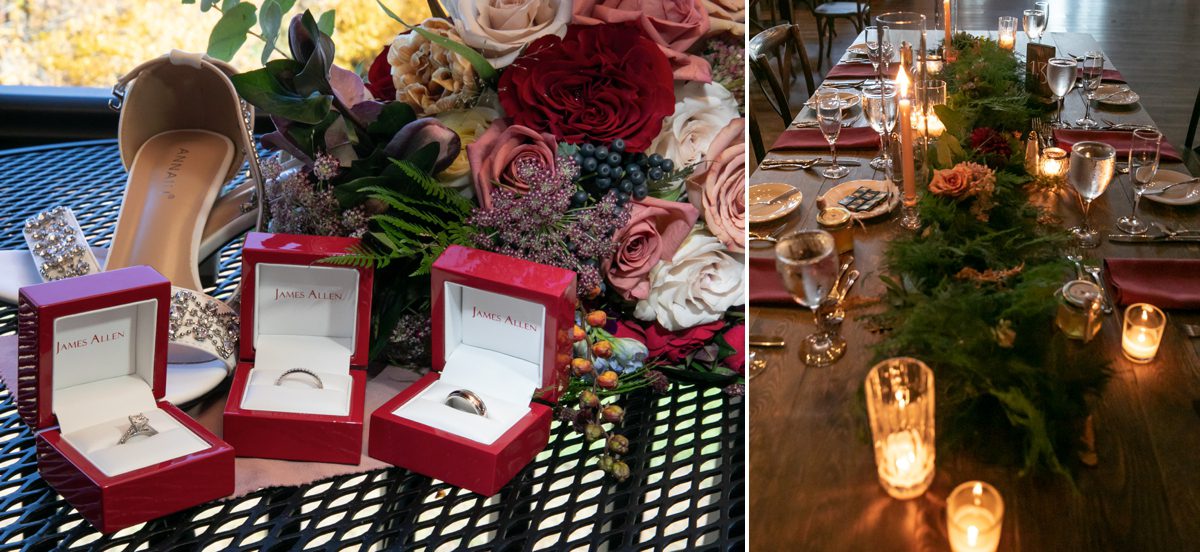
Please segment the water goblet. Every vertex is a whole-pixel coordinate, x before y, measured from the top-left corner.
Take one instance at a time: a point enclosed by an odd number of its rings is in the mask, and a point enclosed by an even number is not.
[[[817,312],[829,295],[838,278],[838,259],[834,237],[824,230],[809,230],[795,233],[779,240],[775,247],[776,267],[786,288],[799,305],[807,307],[812,311],[818,330],[807,337],[801,345],[802,357],[807,365],[817,367],[833,364],[845,354],[846,342],[840,335],[827,331],[823,318]]]
[[[1048,61],[1045,70],[1045,74],[1048,85],[1058,104],[1057,117],[1053,124],[1054,128],[1061,128],[1065,126],[1062,117],[1065,96],[1075,84],[1078,63],[1074,58],[1064,57],[1055,57]]]
[[[887,152],[887,139],[895,126],[897,113],[897,90],[894,84],[878,83],[864,87],[862,94],[862,106],[864,115],[871,127],[880,135],[881,143],[880,150],[876,157],[871,160],[870,166],[879,170],[884,170],[891,165],[891,160]]]
[[[1091,101],[1101,83],[1105,59],[1102,53],[1093,51],[1086,54],[1082,62],[1082,68],[1083,74],[1081,92],[1085,105],[1085,117],[1076,121],[1075,124],[1081,128],[1090,129],[1099,127],[1100,123],[1090,118]]]
[[[824,177],[837,180],[849,175],[849,169],[838,164],[836,144],[842,128],[842,121],[845,104],[836,90],[816,93],[817,116],[820,129],[830,145],[832,160],[830,165],[821,173]]]
[[[1131,215],[1119,218],[1116,226],[1125,233],[1137,235],[1146,233],[1148,229],[1147,225],[1137,217],[1139,203],[1147,187],[1155,179],[1160,159],[1161,133],[1153,129],[1137,129],[1132,134],[1128,160],[1129,166],[1129,175],[1133,190],[1134,198]]]
[[[1071,228],[1076,246],[1087,249],[1094,248],[1100,244],[1100,234],[1090,224],[1090,206],[1095,199],[1101,196],[1108,187],[1115,169],[1115,149],[1108,144],[1092,141],[1080,141],[1072,147],[1067,180],[1077,192],[1082,205],[1083,219],[1082,226]]]
[[[1046,13],[1040,9],[1028,9],[1023,11],[1023,28],[1027,38],[1037,44],[1046,27]]]

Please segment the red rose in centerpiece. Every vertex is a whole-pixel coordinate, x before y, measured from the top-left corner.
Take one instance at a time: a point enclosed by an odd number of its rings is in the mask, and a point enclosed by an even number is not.
[[[723,358],[722,363],[727,367],[740,374],[744,374],[744,367],[746,358],[745,349],[745,324],[739,324],[729,328],[721,337],[728,345],[734,349],[734,352]]]
[[[710,17],[701,0],[575,0],[573,23],[584,25],[607,23],[635,22],[646,37],[658,44],[673,66],[675,79],[711,82],[711,68],[708,62],[701,57],[689,54],[688,50],[710,30]]]
[[[391,74],[391,67],[387,59],[387,55],[390,49],[390,44],[384,46],[380,54],[375,58],[368,71],[368,76],[366,86],[376,100],[385,101],[393,101],[396,97],[396,89]]]
[[[715,321],[676,332],[672,332],[656,322],[644,327],[635,322],[622,320],[613,335],[620,338],[634,338],[646,344],[649,358],[663,358],[673,363],[681,362],[690,354],[709,343],[726,325],[723,321]]]
[[[663,119],[673,113],[675,101],[671,64],[655,43],[646,38],[631,24],[608,24],[592,26],[570,26],[565,37],[547,36],[532,43],[523,55],[502,73],[498,88],[501,105],[514,124],[549,133],[566,142],[577,143],[584,141],[607,143],[619,138],[625,140],[628,152],[644,151],[661,130]]]

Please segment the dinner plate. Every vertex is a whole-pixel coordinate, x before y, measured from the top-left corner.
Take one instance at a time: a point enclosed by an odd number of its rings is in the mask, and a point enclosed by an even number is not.
[[[864,55],[868,55],[868,48],[866,43],[857,43],[853,44],[847,48],[847,52],[852,52],[858,54]]]
[[[758,224],[776,220],[789,214],[799,207],[802,202],[803,196],[802,192],[798,192],[787,200],[772,205],[754,204],[760,201],[767,201],[793,189],[793,186],[782,183],[765,183],[751,186],[749,190],[750,205],[748,210],[750,224]]]
[[[1138,102],[1140,98],[1138,94],[1130,89],[1128,85],[1124,84],[1108,84],[1101,84],[1094,93],[1098,103],[1113,106],[1129,106]]]
[[[1187,185],[1178,186],[1161,194],[1145,195],[1144,199],[1167,205],[1182,206],[1200,204],[1200,182],[1197,186]],[[1158,189],[1173,183],[1189,180],[1193,177],[1180,172],[1160,169],[1157,173],[1154,181],[1148,186],[1146,190]]]
[[[890,180],[853,180],[837,185],[826,192],[821,197],[826,206],[838,205],[838,201],[851,194],[860,187],[864,186],[877,191],[890,192],[889,198],[869,211],[859,212],[851,212],[852,217],[861,220],[871,219],[891,212],[900,203],[900,192]]]

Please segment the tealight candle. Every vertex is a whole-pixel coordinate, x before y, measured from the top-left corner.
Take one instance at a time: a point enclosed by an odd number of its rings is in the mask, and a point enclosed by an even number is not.
[[[926,491],[933,479],[935,470],[934,411],[934,390],[933,373],[925,364],[915,359],[902,357],[884,360],[871,369],[864,384],[878,476],[881,485],[890,496],[901,500],[919,497]]]
[[[1122,349],[1126,358],[1136,363],[1148,363],[1154,359],[1160,344],[1165,326],[1166,317],[1163,311],[1152,305],[1143,303],[1137,303],[1126,308],[1122,339]]]
[[[1040,171],[1043,176],[1051,178],[1059,178],[1066,174],[1069,160],[1068,153],[1061,148],[1055,147],[1048,147],[1041,152]]]
[[[956,487],[947,500],[947,532],[951,548],[955,552],[995,552],[1000,541],[1004,510],[1003,500],[999,492],[990,484],[980,481],[969,481]]]
[[[998,42],[1000,47],[1005,50],[1011,51],[1015,49],[1016,33],[1016,17],[1008,16],[1004,16],[999,18]]]
[[[927,116],[916,113],[914,116],[914,125],[924,137],[931,138],[936,138],[942,135],[946,129],[944,125],[940,120],[936,113],[931,113]]]

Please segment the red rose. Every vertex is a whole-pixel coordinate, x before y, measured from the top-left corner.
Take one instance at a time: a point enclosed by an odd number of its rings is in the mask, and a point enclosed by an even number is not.
[[[375,59],[372,63],[368,71],[367,88],[376,100],[387,102],[396,100],[396,89],[391,74],[391,67],[387,59],[387,55],[390,49],[390,44],[384,46],[383,50]]]
[[[710,342],[724,326],[724,321],[716,321],[673,333],[657,323],[644,327],[632,321],[621,321],[614,333],[616,337],[636,339],[646,344],[649,358],[664,358],[671,362],[681,362],[689,355]]]
[[[576,143],[585,141],[607,143],[619,138],[625,140],[629,152],[644,151],[660,132],[664,118],[673,113],[675,102],[671,64],[654,42],[642,36],[635,26],[626,23],[589,26],[570,26],[565,37],[545,36],[530,44],[525,53],[502,73],[498,88],[501,105],[514,124],[549,133],[565,142]]]
[[[730,346],[734,349],[734,352],[722,359],[722,363],[729,368],[740,374],[744,374],[744,367],[746,358],[745,343],[745,324],[738,324],[730,328],[722,335],[722,339]]]

